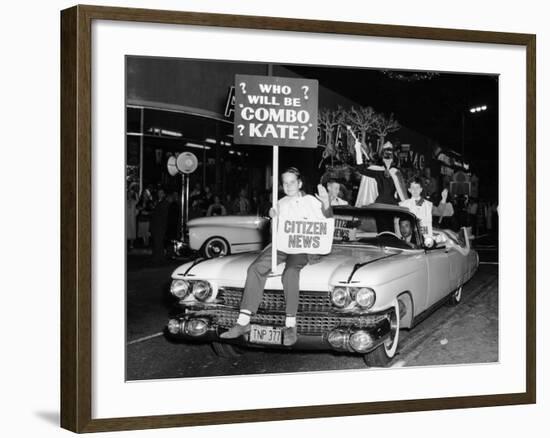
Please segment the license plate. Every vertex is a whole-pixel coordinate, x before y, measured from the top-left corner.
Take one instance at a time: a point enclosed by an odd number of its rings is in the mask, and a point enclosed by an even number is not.
[[[257,325],[252,324],[249,336],[249,342],[253,343],[270,344],[280,345],[282,342],[282,329],[280,328],[267,326]]]

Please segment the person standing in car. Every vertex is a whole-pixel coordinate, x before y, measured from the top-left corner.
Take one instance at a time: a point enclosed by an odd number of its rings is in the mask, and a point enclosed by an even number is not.
[[[407,208],[420,219],[421,234],[425,236],[432,236],[432,208],[433,204],[422,196],[423,188],[422,178],[416,177],[410,181],[408,190],[412,197],[399,203],[399,205]]]

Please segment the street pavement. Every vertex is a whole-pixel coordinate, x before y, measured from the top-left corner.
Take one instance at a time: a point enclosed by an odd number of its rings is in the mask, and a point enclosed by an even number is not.
[[[234,358],[222,358],[217,356],[209,345],[174,342],[167,339],[162,333],[174,301],[169,292],[170,274],[182,261],[167,261],[164,265],[151,267],[146,256],[133,256],[128,259],[127,292],[127,314],[126,379],[131,380],[294,372],[353,369],[361,369],[366,367],[362,356],[327,352],[308,352],[244,349],[244,354]],[[400,330],[399,352],[389,365],[394,367],[447,365],[471,363],[486,363],[498,361],[498,250],[491,238],[478,240],[477,247],[481,262],[478,272],[464,287],[462,301],[457,307],[443,306],[411,330]]]

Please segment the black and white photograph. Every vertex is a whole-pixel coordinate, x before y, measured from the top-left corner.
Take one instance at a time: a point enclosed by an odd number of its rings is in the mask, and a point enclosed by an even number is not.
[[[241,62],[235,61],[126,56],[126,380],[136,380],[411,367],[493,363],[499,361],[498,225],[499,221],[499,78],[496,74]]]
[[[3,396],[5,436],[50,438],[95,432],[106,438],[143,436],[196,438],[257,436],[263,438],[392,435],[423,438],[516,437],[544,429],[548,422],[550,379],[540,378],[550,360],[545,302],[550,276],[544,260],[550,240],[548,189],[548,129],[550,29],[544,2],[462,2],[455,7],[435,0],[376,2],[323,2],[227,0],[46,2],[9,2],[4,10],[2,89],[5,116],[2,181]]]

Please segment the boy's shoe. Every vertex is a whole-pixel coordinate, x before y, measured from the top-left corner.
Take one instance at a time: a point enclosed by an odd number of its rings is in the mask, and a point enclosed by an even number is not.
[[[288,346],[294,345],[296,343],[297,339],[297,330],[296,326],[292,327],[285,327],[283,331],[283,345]]]
[[[234,339],[239,337],[249,332],[250,332],[250,324],[244,325],[236,324],[227,331],[221,334],[219,337],[225,339]]]

